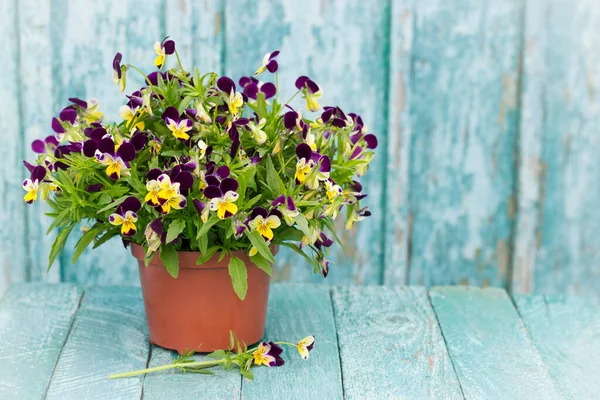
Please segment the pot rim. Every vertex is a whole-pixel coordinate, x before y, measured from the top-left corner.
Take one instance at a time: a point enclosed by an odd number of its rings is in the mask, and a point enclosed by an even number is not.
[[[221,261],[217,260],[222,252],[215,253],[211,258],[201,265],[196,265],[196,259],[200,256],[201,252],[185,251],[178,251],[179,257],[179,269],[215,269],[228,268],[230,257],[230,255],[226,255]],[[131,252],[134,258],[143,263],[145,259],[145,252],[144,247],[136,243],[130,243]],[[239,250],[235,250],[232,254],[243,261],[248,266],[253,264],[246,252]],[[156,251],[148,265],[148,266],[166,268]],[[270,245],[270,248],[274,256],[279,252],[279,245]]]

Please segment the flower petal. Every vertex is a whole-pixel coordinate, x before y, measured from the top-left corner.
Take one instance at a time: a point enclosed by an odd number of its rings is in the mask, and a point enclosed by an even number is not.
[[[141,203],[136,197],[132,196],[130,196],[121,203],[117,209],[117,212],[124,214],[129,211],[136,212],[141,208]]]
[[[60,134],[61,134],[66,132],[59,120],[55,117],[53,117],[51,126],[55,133]]]
[[[129,142],[123,142],[119,147],[117,154],[123,161],[127,162],[131,161],[135,159],[136,152],[135,148],[133,144]]]
[[[238,188],[238,181],[232,178],[226,178],[220,182],[220,189],[222,193],[226,193],[230,191],[231,191],[235,192]]]
[[[68,107],[64,109],[63,109],[59,115],[60,120],[64,121],[65,122],[69,122],[72,126],[75,122],[77,117],[77,112],[74,108],[70,108]]]
[[[307,161],[311,158],[312,154],[312,150],[309,145],[305,143],[300,143],[296,148],[296,154],[299,159],[304,159]]]
[[[222,91],[228,94],[233,90],[235,93],[236,89],[236,86],[233,80],[230,78],[226,76],[221,76],[217,81],[217,87]]]
[[[31,147],[34,152],[40,154],[45,152],[45,145],[44,141],[40,140],[41,139],[37,139],[32,142]]]
[[[178,111],[176,107],[170,106],[163,112],[162,116],[163,120],[167,121],[167,117],[168,118],[176,122],[179,122],[180,116]]]
[[[365,135],[364,139],[367,145],[367,148],[372,149],[378,148],[377,147],[378,143],[376,136],[372,134],[368,134],[366,135]]]
[[[265,94],[265,99],[268,99],[273,97],[276,93],[276,87],[273,83],[269,82],[264,84],[260,87],[260,91]]]
[[[218,168],[217,169],[215,174],[219,179],[223,179],[229,177],[230,175],[230,171],[229,167],[224,165]]]
[[[219,187],[210,185],[212,186],[207,186],[204,190],[204,194],[207,198],[212,199],[219,198],[223,196],[223,194],[219,188]]]

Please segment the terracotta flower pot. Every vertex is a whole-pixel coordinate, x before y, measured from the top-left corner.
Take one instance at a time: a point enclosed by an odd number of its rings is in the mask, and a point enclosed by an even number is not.
[[[248,277],[248,291],[244,301],[240,300],[234,291],[228,270],[229,256],[224,257],[219,263],[217,254],[204,264],[196,266],[196,261],[199,256],[198,252],[179,252],[179,278],[173,278],[167,271],[159,257],[156,253],[147,268],[144,264],[144,248],[136,244],[132,244],[131,249],[133,256],[138,260],[141,283],[151,343],[166,348],[176,350],[180,353],[190,349],[200,352],[208,352],[229,347],[230,337],[229,331],[233,331],[239,339],[249,345],[258,342],[264,334],[270,280],[270,276],[255,266],[244,252],[235,252],[234,255],[246,263]]]

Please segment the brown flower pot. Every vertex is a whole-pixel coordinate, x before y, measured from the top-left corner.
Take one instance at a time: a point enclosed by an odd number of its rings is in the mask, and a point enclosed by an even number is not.
[[[234,252],[235,256],[243,260],[247,266],[248,290],[244,301],[240,300],[234,291],[228,270],[229,256],[224,257],[219,263],[219,253],[202,265],[196,265],[196,261],[199,256],[198,252],[179,252],[179,278],[172,278],[156,253],[147,268],[144,263],[144,247],[133,243],[131,249],[133,256],[138,260],[141,284],[143,293],[150,339],[152,343],[165,348],[176,350],[181,353],[187,350],[195,350],[199,352],[211,352],[215,350],[229,348],[231,330],[240,340],[249,345],[258,342],[264,334],[270,280],[270,276],[255,266],[244,252]],[[279,248],[273,248],[275,254]]]

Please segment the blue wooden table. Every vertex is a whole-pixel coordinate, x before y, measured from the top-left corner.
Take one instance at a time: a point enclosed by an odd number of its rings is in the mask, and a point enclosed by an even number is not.
[[[600,392],[600,304],[594,298],[517,296],[511,299],[504,290],[467,287],[435,287],[428,291],[421,287],[402,287],[358,286],[329,288],[325,286],[281,284],[272,286],[265,338],[295,341],[309,334],[316,334],[317,342],[309,360],[303,362],[294,351],[284,350],[286,365],[280,368],[255,368],[255,381],[242,379],[236,371],[217,371],[216,376],[168,372],[117,380],[108,380],[108,374],[171,362],[175,354],[149,344],[140,288],[111,286],[84,288],[69,284],[23,284],[12,286],[0,302],[0,399],[7,399],[260,399],[418,399],[422,398],[511,399],[597,399]]]

